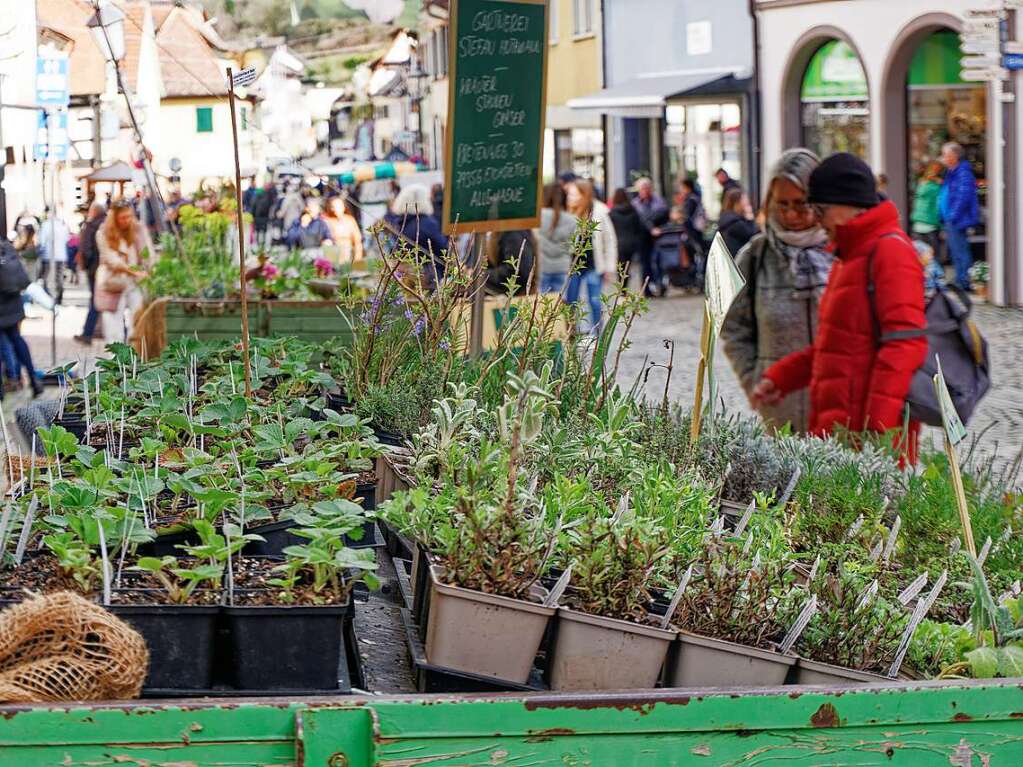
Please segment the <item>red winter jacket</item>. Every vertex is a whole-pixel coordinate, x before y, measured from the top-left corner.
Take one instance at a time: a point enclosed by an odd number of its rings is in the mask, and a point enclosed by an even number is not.
[[[867,261],[872,251],[877,317],[881,334],[926,328],[923,272],[919,259],[907,236],[881,238],[888,233],[901,233],[895,204],[886,201],[839,228],[836,235],[836,260],[819,308],[819,328],[813,345],[782,359],[764,373],[785,394],[810,386],[810,432],[825,436],[837,428],[883,432],[903,426],[905,400],[915,371],[924,363],[929,343],[924,337],[894,340],[878,345],[867,288]],[[920,424],[913,423],[904,451],[909,460],[915,460],[915,444]]]

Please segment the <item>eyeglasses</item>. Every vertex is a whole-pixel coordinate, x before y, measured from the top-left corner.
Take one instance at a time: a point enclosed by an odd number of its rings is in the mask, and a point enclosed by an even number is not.
[[[776,201],[771,204],[778,212],[783,214],[792,213],[804,215],[811,211],[812,206],[805,202]]]
[[[813,204],[812,207],[817,218],[822,220],[831,206],[826,204]]]

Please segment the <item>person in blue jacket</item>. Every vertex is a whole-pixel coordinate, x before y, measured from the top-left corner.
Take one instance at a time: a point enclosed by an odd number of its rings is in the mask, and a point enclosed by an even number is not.
[[[947,170],[939,199],[939,207],[950,258],[955,268],[957,285],[967,291],[971,290],[969,271],[973,261],[967,231],[980,223],[977,183],[969,163],[965,160],[962,146],[954,142],[943,145],[941,159]]]

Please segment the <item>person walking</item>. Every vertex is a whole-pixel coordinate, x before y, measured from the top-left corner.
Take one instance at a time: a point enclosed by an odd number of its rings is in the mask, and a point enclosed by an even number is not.
[[[748,245],[735,253],[736,264],[746,280],[746,286],[735,299],[723,325],[721,335],[724,350],[748,398],[767,369],[790,354],[813,344],[817,331],[819,303],[828,280],[834,258],[828,249],[828,234],[819,224],[807,199],[810,176],[820,163],[818,156],[807,149],[798,148],[785,151],[771,169],[764,206],[766,214],[765,231],[754,236]],[[795,433],[805,433],[809,427],[810,399],[805,389],[775,404],[758,405],[759,414],[769,428],[775,430],[788,424]]]
[[[572,243],[578,222],[577,218],[565,209],[565,193],[560,183],[552,183],[545,186],[543,192],[540,225],[534,232],[540,256],[539,273],[539,292],[544,293],[562,293],[565,288],[572,262]]]
[[[808,387],[810,396],[809,432],[823,436],[847,429],[853,432],[894,433],[895,446],[905,462],[915,462],[920,424],[910,420],[907,432],[902,433],[906,400],[914,373],[925,362],[927,348],[923,270],[914,247],[900,227],[898,210],[891,201],[880,202],[872,169],[854,155],[842,152],[826,159],[810,176],[808,198],[835,248],[836,260],[820,305],[818,330],[812,343],[771,365],[751,393],[756,407],[777,405],[788,395]]]
[[[401,235],[400,246],[414,247],[423,259],[426,281],[429,286],[433,286],[443,278],[446,267],[445,261],[449,247],[449,239],[443,232],[433,207],[430,188],[422,184],[412,184],[399,188],[391,203],[385,221],[393,231]]]
[[[20,332],[20,323],[25,317],[22,293],[32,282],[17,252],[11,244],[5,241],[0,241],[0,335],[9,346],[16,360],[28,374],[33,395],[37,397],[43,393],[43,386],[36,375],[35,368],[28,346]],[[3,388],[0,386],[0,399],[3,399]],[[15,376],[8,375],[9,380]]]
[[[936,162],[928,165],[916,186],[910,219],[913,237],[923,242],[931,248],[936,260],[939,252],[941,220],[940,198],[942,191],[942,164]]]
[[[142,307],[143,297],[137,282],[147,276],[141,261],[145,245],[145,234],[141,223],[136,216],[129,200],[121,198],[112,202],[110,213],[99,227],[96,238],[99,260],[95,278],[94,302],[100,314],[105,343],[126,342],[127,332],[134,314]]]
[[[741,183],[737,180],[731,177],[727,171],[723,167],[719,167],[715,172],[715,178],[722,190],[721,195],[722,205],[727,194],[734,189],[741,189]]]
[[[302,215],[292,225],[288,230],[285,239],[287,245],[292,248],[297,248],[302,250],[319,248],[325,244],[332,244],[331,233],[321,214],[321,207],[318,199],[310,198]]]
[[[718,230],[733,257],[739,253],[758,231],[757,225],[753,218],[752,206],[746,193],[740,188],[732,188],[724,197],[723,208],[718,223]]]
[[[256,193],[251,203],[251,211],[253,218],[253,225],[256,241],[256,249],[266,249],[269,245],[267,234],[272,216],[277,200],[277,192],[272,180],[268,179]]]
[[[362,234],[358,223],[352,214],[349,200],[339,195],[335,195],[328,198],[324,219],[330,234],[330,240],[339,250],[339,264],[350,264],[355,261],[361,261],[364,256]]]
[[[649,298],[655,296],[654,287],[662,284],[662,274],[654,252],[655,237],[652,232],[668,222],[670,211],[668,204],[663,198],[653,192],[652,181],[648,178],[639,178],[635,184],[637,193],[633,203],[649,235],[640,254],[643,269],[644,295]]]
[[[973,261],[969,239],[969,230],[980,223],[979,205],[976,180],[969,163],[965,160],[963,147],[953,141],[943,145],[941,157],[942,163],[947,169],[939,200],[940,213],[950,257],[956,272],[956,284],[965,291],[971,290],[969,271]]]
[[[61,304],[63,299],[63,284],[64,270],[67,262],[70,234],[67,224],[48,205],[45,210],[46,216],[41,225],[39,236],[42,256],[38,278],[42,280],[47,291],[55,300],[57,304]]]
[[[582,287],[586,288],[591,317],[590,330],[593,334],[599,333],[601,325],[603,287],[614,279],[618,261],[617,241],[609,210],[605,204],[595,199],[593,186],[589,181],[578,179],[567,185],[566,202],[569,212],[582,221],[592,222],[592,228],[589,232],[578,235],[574,250],[577,260],[570,275],[565,293],[566,303],[575,304],[579,299]]]
[[[88,311],[82,333],[74,337],[77,342],[86,345],[91,344],[94,338],[99,317],[95,304],[95,288],[96,274],[99,264],[99,255],[97,237],[99,230],[106,218],[106,208],[95,201],[88,209],[86,220],[79,234],[80,245],[78,257],[81,269],[86,275],[90,294]]]
[[[686,236],[685,241],[685,249],[690,264],[682,264],[683,272],[691,277],[692,286],[702,288],[702,281],[706,249],[704,237],[707,227],[707,216],[700,190],[694,178],[684,178],[681,183],[682,200],[681,205]],[[687,284],[682,287],[691,287]]]
[[[31,223],[18,224],[14,246],[25,267],[31,278],[35,279],[38,271],[39,249],[36,226]]]
[[[617,188],[613,194],[611,202],[610,215],[615,232],[619,257],[618,269],[623,274],[623,284],[628,286],[632,262],[642,262],[643,253],[650,247],[650,234],[624,188]]]

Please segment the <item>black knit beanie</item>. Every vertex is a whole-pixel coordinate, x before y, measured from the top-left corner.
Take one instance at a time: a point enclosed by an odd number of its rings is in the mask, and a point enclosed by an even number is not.
[[[858,157],[850,153],[836,153],[824,160],[812,173],[809,180],[808,202],[812,204],[835,204],[867,209],[875,207],[880,202],[875,177],[870,167]]]

